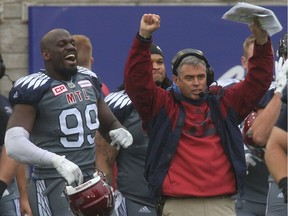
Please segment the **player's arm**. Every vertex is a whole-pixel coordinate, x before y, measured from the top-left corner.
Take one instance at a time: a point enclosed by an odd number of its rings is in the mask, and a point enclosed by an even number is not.
[[[78,185],[83,183],[83,176],[81,170],[77,165],[70,161],[65,158],[65,156],[61,156],[49,151],[40,148],[30,141],[29,137],[33,127],[36,116],[36,109],[32,105],[18,104],[14,106],[13,112],[8,122],[7,130],[5,136],[5,144],[8,156],[22,163],[35,164],[41,166],[45,165],[54,167],[67,181],[69,185],[76,181]]]
[[[8,156],[21,163],[30,164],[45,165],[49,165],[51,159],[52,153],[51,153],[40,148],[30,141],[30,134],[34,125],[34,122],[36,118],[36,110],[33,106],[29,105],[21,104],[16,104],[13,109],[13,112],[7,124],[7,130],[5,136],[5,145]]]
[[[7,156],[5,146],[2,146],[2,149],[0,159],[0,200],[5,190],[15,176],[19,165],[19,163],[13,159]]]
[[[268,168],[271,174],[278,183],[283,177],[287,177],[287,132],[276,126],[274,126],[272,130],[271,134],[268,140],[266,147],[265,160]]]
[[[98,117],[100,122],[100,126],[98,130],[99,132],[107,142],[111,145],[116,145],[118,149],[121,146],[125,148],[129,147],[133,142],[133,140],[132,136],[122,125],[117,119],[112,112],[101,96],[98,101]]]
[[[5,146],[2,147],[0,162],[0,181],[4,181],[7,186],[11,183],[12,179],[16,176],[17,185],[19,190],[20,196],[20,206],[22,214],[24,215],[24,213],[28,216],[32,216],[32,214],[29,203],[28,198],[27,189],[26,191],[27,186],[26,171],[25,165],[22,164],[22,165],[7,155]],[[2,197],[2,194],[5,191],[1,192],[0,197]]]
[[[276,87],[274,91],[274,95],[268,104],[265,108],[262,113],[258,114],[252,126],[253,139],[256,144],[263,146],[265,145],[269,137],[271,131],[280,113],[282,102],[281,103],[281,98],[283,94],[282,92],[285,87],[287,84],[288,65],[288,61],[286,59],[285,62],[281,57],[278,62],[276,60],[275,65],[276,83]]]
[[[105,173],[108,180],[111,185],[112,185],[114,178],[113,173],[113,169],[116,159],[118,152],[116,148],[112,146],[102,137],[100,133],[96,133],[95,139],[96,149],[96,168],[97,168],[101,170]]]
[[[261,146],[265,146],[269,137],[271,131],[279,115],[281,108],[281,94],[276,92],[268,104],[265,108],[265,109],[260,112],[257,112],[257,117],[254,121],[251,127],[252,129],[253,136],[253,140],[256,144]]]
[[[34,123],[36,116],[36,110],[33,106],[24,104],[18,104],[14,106],[12,115],[11,116],[9,120],[7,125],[7,129],[9,129],[13,127],[23,127],[27,132],[31,133]]]
[[[102,136],[107,142],[111,142],[111,139],[109,135],[109,131],[115,129],[123,127],[121,124],[114,115],[102,97],[100,97],[98,101],[98,117],[100,122],[100,126],[98,130],[99,132]]]
[[[27,174],[26,170],[27,166],[23,164],[20,164],[16,175],[16,179],[20,195],[20,203],[21,215],[23,215],[32,216],[32,212],[30,206],[28,198],[27,185]]]
[[[267,143],[266,148],[265,158],[266,164],[270,173],[278,184],[278,185],[282,192],[284,196],[284,200],[287,204],[288,195],[287,186],[287,176],[288,178],[287,171],[287,132],[276,126],[273,127],[273,128],[270,136]]]

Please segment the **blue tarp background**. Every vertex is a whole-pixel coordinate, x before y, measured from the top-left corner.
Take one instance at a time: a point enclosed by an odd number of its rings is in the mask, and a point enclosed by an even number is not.
[[[94,48],[93,52],[94,60],[93,70],[112,91],[123,81],[123,70],[128,51],[135,35],[139,28],[140,19],[144,13],[158,13],[161,17],[161,26],[159,30],[154,33],[153,38],[155,42],[159,44],[165,54],[166,60],[165,64],[168,76],[171,76],[171,69],[170,62],[174,55],[181,49],[188,48],[196,48],[202,50],[216,72],[215,78],[217,79],[226,72],[237,65],[241,65],[242,45],[245,38],[250,35],[249,27],[245,24],[233,22],[221,19],[222,15],[233,6],[33,6],[29,8],[29,69],[30,73],[36,72],[43,67],[42,59],[39,46],[41,37],[47,32],[54,28],[65,28],[72,34],[83,34],[89,37],[93,44]],[[283,27],[283,31],[274,35],[272,39],[275,51],[277,50],[279,40],[287,30],[287,7],[283,6],[262,6],[274,11]],[[236,74],[240,72],[238,66],[238,70],[234,69]]]

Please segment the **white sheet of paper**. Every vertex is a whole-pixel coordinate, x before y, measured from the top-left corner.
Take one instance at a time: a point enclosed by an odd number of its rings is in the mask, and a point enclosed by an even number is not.
[[[281,31],[283,28],[281,24],[276,16],[273,11],[270,10],[263,7],[258,6],[250,4],[244,2],[240,2],[226,12],[222,17],[222,19],[249,24],[253,22],[254,17],[258,17],[258,19],[263,28],[267,31],[270,36],[271,36]]]

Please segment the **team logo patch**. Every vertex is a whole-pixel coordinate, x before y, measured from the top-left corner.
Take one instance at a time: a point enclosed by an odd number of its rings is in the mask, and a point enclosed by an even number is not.
[[[92,86],[92,83],[88,80],[80,80],[82,81],[78,81],[79,86],[83,88],[90,87]]]
[[[63,84],[57,86],[53,88],[52,87],[52,91],[55,97],[56,96],[57,96],[63,93],[68,91],[67,87]]]

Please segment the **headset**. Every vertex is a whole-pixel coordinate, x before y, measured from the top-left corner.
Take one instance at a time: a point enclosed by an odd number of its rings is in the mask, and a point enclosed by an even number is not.
[[[6,68],[3,61],[1,54],[0,55],[0,80],[5,74],[5,70]]]
[[[195,49],[189,48],[185,48],[187,49],[180,50],[174,57],[171,62],[173,75],[177,76],[177,69],[180,64],[185,57],[189,56],[193,56],[198,58],[204,61],[206,65],[207,82],[207,86],[210,86],[214,81],[214,71],[213,69],[208,62],[208,61],[204,56],[202,51]]]

